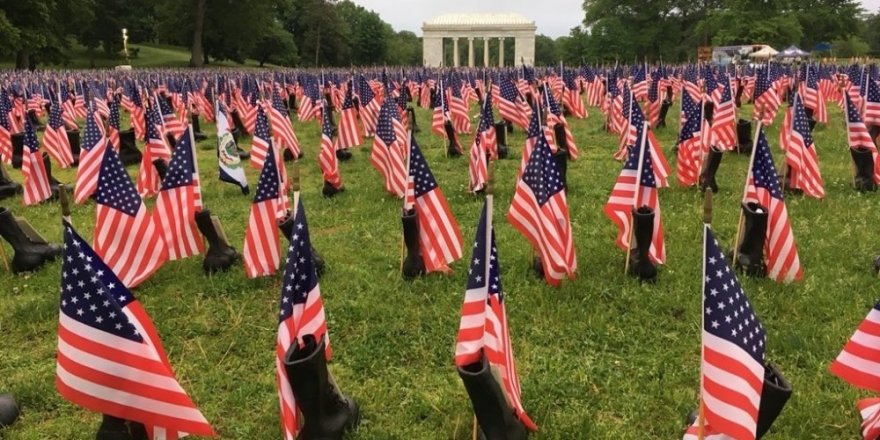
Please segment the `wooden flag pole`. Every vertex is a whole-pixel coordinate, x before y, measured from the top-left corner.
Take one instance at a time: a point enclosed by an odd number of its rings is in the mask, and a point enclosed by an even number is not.
[[[760,134],[762,127],[762,121],[764,112],[764,108],[762,104],[759,113],[759,117],[756,122],[756,126],[747,174],[741,202],[745,201],[748,188],[750,174],[754,163],[759,134]],[[740,214],[733,248],[732,261],[735,263],[737,257],[739,244],[744,224],[744,214],[740,206]]]
[[[635,179],[635,186],[633,198],[633,209],[637,209],[641,179],[641,175],[643,171],[643,166],[647,137],[647,128],[643,124],[640,142],[639,161],[637,165],[637,173]],[[632,215],[630,212],[630,225],[629,236],[627,242],[627,247],[625,263],[624,274],[627,274],[629,270],[630,258],[632,250],[632,241],[634,234],[634,223],[632,220]],[[630,105],[638,105],[631,101]],[[630,113],[632,113],[632,109],[630,107]]]
[[[705,440],[705,428],[706,424],[704,403],[702,397],[702,383],[703,379],[702,368],[703,351],[701,342],[701,364],[700,395],[698,411],[697,426],[697,440]],[[706,239],[706,229],[710,224],[711,226],[713,210],[713,193],[709,191],[704,192],[703,210],[704,236],[704,242]],[[705,277],[705,243],[704,243],[703,268],[703,274]],[[705,321],[705,316],[703,316],[701,320]],[[701,299],[702,301],[703,294],[701,290]]]

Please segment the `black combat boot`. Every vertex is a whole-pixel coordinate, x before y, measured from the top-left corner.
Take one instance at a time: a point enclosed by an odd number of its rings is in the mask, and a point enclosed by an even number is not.
[[[6,171],[5,167],[0,160],[0,200],[6,199],[15,195],[22,193],[23,189],[20,184],[12,180]]]
[[[415,210],[411,210],[407,212],[403,212],[401,216],[406,254],[403,264],[403,275],[404,279],[410,280],[426,274],[424,262],[420,253],[419,236],[419,227],[417,217]]]
[[[206,274],[226,271],[233,265],[238,256],[237,252],[229,243],[218,220],[212,218],[210,211],[206,209],[195,214],[195,219],[197,227],[207,240],[207,248],[203,264],[203,268]]]
[[[473,408],[481,433],[486,440],[523,440],[527,438],[528,432],[523,424],[515,415],[498,381],[493,374],[491,370],[485,355],[481,355],[481,360],[457,369],[471,401]]]
[[[119,155],[124,166],[139,165],[142,159],[142,152],[136,147],[135,133],[132,129],[119,132],[120,138],[120,150]]]
[[[341,161],[347,161],[351,159],[352,158],[352,154],[350,150],[351,149],[345,148],[343,149],[337,149],[335,152],[337,159]]]
[[[36,112],[37,111],[32,109],[27,111],[27,117],[30,121],[36,131],[40,131],[46,128],[41,124]]]
[[[766,208],[759,204],[752,202],[742,204],[745,221],[741,241],[738,248],[737,257],[734,263],[735,268],[744,271],[748,276],[760,278],[766,276],[766,266],[764,262],[764,248],[768,219],[768,212]]]
[[[503,159],[507,158],[509,154],[509,148],[507,144],[507,127],[504,121],[494,123],[495,133],[496,133],[497,149],[498,158]]]
[[[716,180],[716,174],[721,162],[723,155],[722,151],[713,146],[710,149],[707,162],[699,177],[699,186],[702,193],[708,188],[714,193],[718,193],[718,188]]]
[[[21,169],[24,144],[24,133],[17,133],[11,135],[12,151],[12,158],[11,158],[13,169]]]
[[[663,127],[664,129],[667,125],[666,123],[666,119],[669,110],[672,104],[671,100],[664,99],[661,104],[661,106],[658,118],[656,122],[656,127],[659,128]]]
[[[168,170],[168,163],[163,159],[155,159],[152,163],[155,168],[157,173],[159,176],[161,181],[164,181],[166,175]]]
[[[14,273],[30,272],[40,268],[45,262],[53,260],[60,255],[62,250],[60,246],[46,243],[40,243],[30,239],[18,222],[7,208],[0,207],[0,235],[12,246],[14,253],[11,266]]]
[[[142,424],[130,421],[105,414],[102,414],[102,421],[96,435],[96,440],[148,440],[145,428]]]
[[[78,166],[79,162],[79,158],[81,150],[81,134],[79,130],[66,130],[66,134],[68,139],[71,150],[73,161],[73,166]]]
[[[193,113],[191,116],[191,122],[193,130],[193,135],[195,142],[199,142],[207,139],[207,136],[201,132],[200,125],[200,119],[198,114]]]
[[[20,410],[14,398],[11,394],[0,394],[0,429],[8,427],[16,422],[20,414]]]
[[[738,141],[738,152],[742,154],[751,154],[753,141],[752,140],[752,122],[744,119],[739,119],[736,125]]]
[[[290,237],[292,236],[294,225],[294,216],[289,212],[287,216],[283,221],[279,222],[278,227],[287,240],[290,241]],[[325,266],[325,261],[320,253],[312,245],[311,250],[314,266],[318,277],[321,277],[324,272]]]
[[[61,182],[56,179],[52,174],[50,157],[47,153],[43,153],[42,157],[48,180],[50,185],[51,195],[51,199],[56,200],[59,194],[59,189]]]
[[[714,117],[714,104],[710,101],[705,101],[703,108],[703,115],[705,120],[711,125],[713,121]]]
[[[414,107],[410,106],[407,109],[408,116],[411,123],[411,128],[412,126],[413,133],[419,133],[421,130],[417,123],[417,121],[415,112]]]
[[[356,429],[360,421],[360,412],[358,404],[351,398],[340,392],[327,368],[325,353],[325,339],[317,340],[313,334],[303,336],[303,346],[298,345],[298,341],[293,341],[285,356],[284,363],[289,383],[304,420],[297,440],[342,440],[345,432]]]
[[[805,112],[808,118],[809,128],[810,126],[810,132],[812,133],[814,129],[817,122],[814,118],[814,110],[810,108],[805,107]],[[880,126],[873,126],[870,128],[877,128],[877,131],[869,131],[871,135],[872,139],[876,139],[879,134],[880,136]]]
[[[855,189],[861,192],[875,191],[876,187],[874,179],[874,160],[871,151],[865,148],[860,148],[856,149],[850,149],[851,154],[856,170],[854,182]]]
[[[239,110],[233,110],[231,114],[233,125],[238,131],[240,135],[246,135],[250,134],[246,128],[244,124]]]
[[[447,147],[447,157],[458,157],[462,155],[462,153],[452,122],[449,120],[447,120],[444,125],[445,133],[446,133],[448,142]]]
[[[322,193],[323,197],[328,198],[335,196],[335,195],[344,191],[344,186],[342,185],[338,188],[334,187],[333,185],[326,181],[325,180],[322,189]]]
[[[563,124],[559,123],[554,126],[554,134],[556,139],[557,149],[553,156],[561,176],[561,180],[566,191],[568,191],[567,180],[567,163],[570,157],[570,152]]]
[[[635,246],[631,249],[629,257],[629,274],[633,276],[638,276],[641,282],[656,282],[657,272],[655,265],[651,261],[649,256],[650,248],[652,243],[655,217],[655,211],[647,206],[643,206],[639,208],[632,210],[633,224],[633,237],[635,241]]]

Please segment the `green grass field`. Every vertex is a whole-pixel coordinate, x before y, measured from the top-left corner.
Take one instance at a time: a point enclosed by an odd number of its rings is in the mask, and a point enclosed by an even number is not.
[[[623,274],[624,253],[614,246],[616,228],[601,211],[622,165],[611,158],[618,139],[602,131],[602,114],[592,107],[590,119],[570,121],[582,158],[568,166],[569,201],[579,265],[578,278],[553,289],[530,273],[528,243],[506,220],[524,138],[521,129],[509,137],[512,158],[496,163],[495,225],[511,331],[526,409],[541,429],[534,439],[593,439],[680,438],[686,413],[696,406],[699,377],[702,197],[696,189],[673,186],[660,192],[669,260],[655,285],[644,285]],[[452,361],[470,253],[453,265],[454,273],[405,282],[399,276],[400,201],[385,194],[376,171],[368,164],[369,144],[340,167],[348,191],[330,201],[320,196],[321,176],[316,162],[320,125],[294,123],[307,157],[301,163],[304,202],[312,230],[313,243],[329,263],[321,284],[335,355],[330,367],[344,391],[360,401],[364,421],[351,439],[471,439],[472,409]],[[788,285],[742,277],[741,281],[768,333],[767,359],[777,364],[793,385],[794,394],[767,439],[854,439],[859,437],[855,400],[866,395],[827,373],[829,365],[878,297],[878,280],[871,270],[872,257],[880,251],[877,231],[879,194],[859,194],[852,189],[850,160],[840,110],[831,104],[831,124],[817,127],[815,135],[827,192],[825,201],[789,196],[787,205],[804,270],[804,282]],[[280,439],[275,379],[274,352],[280,276],[248,281],[241,264],[229,273],[204,277],[200,257],[166,264],[135,292],[156,324],[179,379],[223,439]],[[60,265],[56,262],[33,274],[18,277],[0,269],[0,390],[15,393],[23,408],[23,419],[0,435],[8,440],[93,439],[100,417],[63,401],[53,388]],[[417,137],[460,225],[467,250],[471,245],[483,199],[467,193],[467,158],[445,159],[443,142],[429,132],[430,113],[417,110],[422,131]],[[220,217],[232,242],[241,251],[250,203],[235,186],[218,182],[213,125],[202,123],[210,138],[200,144],[199,159],[205,206]],[[717,178],[721,189],[715,198],[714,228],[719,241],[732,244],[749,157],[726,153]],[[1,202],[56,241],[61,237],[59,206],[55,203],[25,209],[19,197]],[[678,111],[675,107],[658,137],[673,167]],[[73,222],[85,238],[92,237],[95,211],[93,203],[73,209]],[[784,161],[777,144],[781,118],[767,131],[779,169]],[[59,170],[56,177],[72,183],[74,170]],[[248,180],[255,186],[258,174],[248,167]]]
[[[130,55],[134,56],[130,59],[130,63],[134,68],[187,67],[191,56],[188,48],[163,44],[149,43],[129,44]],[[123,57],[109,57],[101,48],[91,51],[78,43],[72,43],[72,47],[64,53],[70,58],[65,62],[61,63],[55,66],[67,69],[110,68],[127,63]],[[244,66],[230,61],[212,61],[211,66],[227,67],[240,66],[257,67],[258,63],[252,60],[246,60]],[[16,65],[14,59],[0,59],[0,68],[12,68]],[[48,66],[41,65],[40,69]],[[135,58],[134,51],[138,52]]]

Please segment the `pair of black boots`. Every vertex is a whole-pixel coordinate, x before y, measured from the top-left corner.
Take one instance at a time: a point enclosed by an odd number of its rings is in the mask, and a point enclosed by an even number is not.
[[[190,117],[193,130],[193,136],[195,141],[199,142],[207,139],[207,136],[201,132],[199,115],[192,112]]]
[[[665,99],[661,102],[661,106],[659,114],[658,119],[655,123],[657,128],[664,128],[667,126],[666,121],[667,116],[670,109],[672,105],[672,101],[669,99]]]
[[[768,211],[766,207],[754,202],[744,202],[742,206],[744,221],[743,235],[738,246],[736,258],[733,263],[735,268],[744,272],[747,276],[759,278],[766,276],[767,267],[764,261],[764,251],[765,239],[768,223]]]
[[[403,267],[402,274],[404,279],[409,280],[425,275],[426,271],[423,259],[420,252],[419,237],[419,226],[416,212],[413,208],[412,210],[402,212],[401,217],[404,241],[406,252],[403,263]]]
[[[856,173],[854,179],[854,186],[857,191],[864,192],[876,191],[876,184],[874,180],[874,162],[872,152],[865,148],[860,147],[855,149],[850,148],[850,152],[855,166]]]
[[[447,138],[447,157],[458,157],[463,154],[456,134],[451,120],[446,120],[444,124],[444,128]]]
[[[765,363],[765,367],[764,378],[757,419],[756,440],[760,440],[769,430],[784,408],[792,393],[792,388],[790,384],[777,367],[769,363]],[[686,421],[688,426],[693,425],[698,416],[697,410],[693,410],[688,416]]]
[[[55,260],[60,255],[62,250],[60,246],[49,243],[37,234],[35,230],[26,222],[15,218],[8,209],[0,207],[0,234],[13,248],[14,254],[11,264],[12,271],[17,274],[25,272],[32,272],[43,266],[46,262]]]
[[[738,145],[737,152],[741,154],[751,154],[752,146],[753,142],[752,137],[752,125],[751,121],[743,119],[738,119],[736,127],[738,140]]]
[[[723,151],[712,146],[709,151],[707,161],[699,177],[699,187],[702,193],[709,189],[714,193],[718,193],[718,188],[716,180],[716,174],[723,157]]]
[[[480,360],[457,369],[471,401],[479,427],[480,438],[484,440],[525,440],[529,433],[523,423],[518,419],[510,406],[504,393],[498,381],[492,373],[490,366],[483,353]]]

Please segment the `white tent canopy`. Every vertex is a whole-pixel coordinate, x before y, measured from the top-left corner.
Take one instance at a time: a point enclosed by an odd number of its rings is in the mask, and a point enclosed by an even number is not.
[[[772,57],[778,54],[778,51],[769,46],[765,46],[759,50],[748,55],[751,58],[762,58],[764,59]]]

